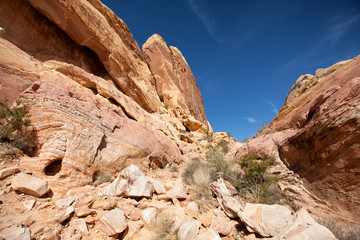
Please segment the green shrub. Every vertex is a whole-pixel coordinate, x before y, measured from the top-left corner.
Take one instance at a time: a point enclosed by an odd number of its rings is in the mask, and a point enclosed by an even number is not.
[[[218,148],[220,148],[223,153],[226,154],[230,151],[230,148],[228,142],[224,140],[222,140],[220,141],[216,144],[217,149]]]
[[[224,179],[229,181],[233,178],[233,174],[232,170],[233,166],[232,162],[226,160],[224,154],[216,149],[212,148],[210,148],[206,154],[206,157],[207,161],[214,171],[215,173],[217,178],[224,178]]]
[[[261,156],[256,153],[250,153],[240,158],[239,163],[242,168],[243,172],[240,178],[236,183],[236,187],[243,193],[248,200],[250,200],[262,203],[271,204],[277,203],[281,197],[280,192],[276,184],[277,178],[273,175],[267,172],[268,168],[276,164],[274,156],[263,155]]]
[[[19,132],[23,132],[25,128],[31,125],[31,121],[29,120],[30,114],[29,116],[29,111],[27,106],[22,104],[20,100],[16,100],[15,105],[13,108],[8,107],[8,102],[9,101],[5,100],[4,101],[0,101],[0,139],[5,140],[10,140],[12,136],[12,133],[16,131]]]

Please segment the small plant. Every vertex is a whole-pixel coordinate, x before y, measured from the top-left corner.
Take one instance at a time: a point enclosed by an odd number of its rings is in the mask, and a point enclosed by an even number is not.
[[[8,100],[4,100],[6,101],[0,101],[0,139],[3,140],[8,140],[12,137],[12,133],[16,131],[19,132],[23,132],[25,128],[31,125],[31,121],[29,120],[30,114],[29,116],[29,111],[27,106],[22,104],[20,100],[16,100],[15,105],[13,108],[8,107]]]
[[[261,135],[265,130],[267,126],[265,123],[265,121],[261,122],[258,123],[262,126],[257,128],[257,133],[251,138],[253,139]]]
[[[209,165],[200,161],[198,158],[194,158],[186,167],[182,176],[184,182],[192,188],[192,195],[195,200],[200,200],[206,205],[212,205],[212,194],[209,186],[211,182],[215,181],[215,175],[213,171]]]
[[[179,171],[178,166],[179,165],[175,165],[175,164],[171,166],[170,171],[173,172],[178,172]]]
[[[3,100],[5,101],[0,101],[0,140],[9,142],[15,147],[23,151],[24,153],[29,154],[36,148],[37,142],[36,136],[34,131],[28,128],[31,124],[29,112],[27,105],[22,104],[21,100],[16,100],[14,105],[11,109],[8,105],[8,100]]]
[[[214,148],[210,148],[206,154],[206,159],[209,164],[213,169],[218,179],[219,178],[224,178],[224,179],[229,181],[233,178],[233,174],[232,170],[233,166],[232,162],[229,161],[225,159],[225,157],[223,153]]]
[[[99,184],[107,182],[111,182],[111,175],[109,175],[105,173],[97,171],[93,175],[93,182],[95,182]]]
[[[153,239],[156,240],[176,240],[177,238],[176,234],[171,233],[171,229],[174,219],[168,212],[164,211],[162,211],[162,212],[158,214],[157,218],[156,218],[154,231],[156,235]]]
[[[243,141],[242,139],[242,143],[248,143],[250,141],[247,137],[244,137]]]
[[[221,149],[224,154],[227,154],[230,150],[230,148],[228,142],[222,139],[222,140],[217,143],[216,146],[216,147]]]
[[[358,224],[342,221],[337,220],[328,218],[319,218],[317,220],[319,224],[323,225],[329,229],[339,240],[360,240],[360,234],[359,236],[360,230],[360,225]]]
[[[232,138],[233,138],[232,134],[229,132],[225,132],[227,133],[227,137]]]
[[[211,143],[213,138],[213,132],[210,131],[209,127],[207,127],[206,131],[204,133],[203,138],[202,136],[201,140],[205,140],[209,143]]]
[[[260,155],[256,153],[249,153],[241,158],[239,161],[240,166],[242,167],[243,173],[238,182],[236,186],[239,190],[243,192],[246,197],[250,200],[253,200],[257,202],[271,204],[278,202],[281,196],[280,192],[275,184],[277,182],[277,178],[269,173],[267,171],[270,166],[274,166],[276,164],[274,156],[264,155]]]

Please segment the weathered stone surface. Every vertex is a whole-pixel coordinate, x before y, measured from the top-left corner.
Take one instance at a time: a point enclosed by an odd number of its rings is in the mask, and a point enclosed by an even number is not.
[[[156,218],[157,212],[156,208],[151,208],[153,207],[149,208],[148,208],[141,211],[141,218],[144,224],[148,229],[152,229],[154,227]]]
[[[161,194],[165,194],[166,192],[164,184],[158,180],[157,180],[153,178],[149,178],[150,182],[153,184],[154,190],[156,193],[156,194],[160,195]]]
[[[2,169],[0,171],[0,180],[12,175],[16,174],[16,173],[20,172],[20,171],[19,167],[10,167]]]
[[[167,190],[166,197],[169,199],[175,198],[176,199],[186,199],[187,195],[186,191],[183,185],[184,184],[175,184],[168,192]]]
[[[221,240],[221,239],[218,233],[212,229],[210,228],[206,228],[204,231],[200,232],[200,233],[197,238],[196,240]]]
[[[12,227],[1,231],[1,237],[2,237],[7,240],[30,240],[31,238],[31,236],[29,228],[22,228],[16,227]]]
[[[244,204],[236,189],[228,182],[220,178],[215,182],[211,183],[210,186],[211,190],[216,194],[217,198],[218,201],[223,210],[230,218],[234,218],[238,216],[238,212],[244,209]]]
[[[124,179],[123,180],[119,174],[116,179],[109,185],[102,189],[102,194],[106,196],[122,196],[124,195],[126,190],[128,187],[128,180]]]
[[[72,197],[68,197],[70,198],[63,199],[59,199],[55,201],[55,205],[60,208],[66,208],[73,204],[73,202],[76,200]]]
[[[27,174],[21,173],[17,174],[12,180],[12,186],[14,190],[32,195],[36,196],[37,197],[41,197],[43,196],[50,191],[50,190],[46,181],[40,179]]]
[[[228,219],[224,217],[219,217],[213,216],[211,220],[211,223],[210,228],[221,234],[226,236],[230,234],[232,230],[232,227],[229,222],[229,219]]]
[[[72,45],[83,46],[95,52],[100,63],[111,77],[115,84],[119,86],[124,93],[133,99],[141,106],[148,111],[151,112],[159,110],[160,105],[160,101],[156,92],[154,80],[138,46],[131,34],[125,23],[120,19],[109,9],[98,1],[69,1],[63,2],[55,0],[51,1],[35,1],[29,0],[28,2],[48,19],[57,26],[60,32],[64,33],[72,39]],[[72,19],[70,22],[65,19]],[[7,27],[6,31],[11,29]]]
[[[116,202],[110,199],[97,198],[93,203],[92,202],[91,208],[96,209],[110,210],[114,208],[116,206]]]
[[[249,232],[255,232],[259,234],[264,237],[276,236],[284,229],[292,223],[293,217],[291,211],[287,207],[279,205],[274,205],[256,204],[246,203],[244,210],[238,213],[240,219],[246,226]]]
[[[105,234],[109,236],[113,236],[118,234],[122,232],[127,228],[127,224],[125,216],[123,211],[119,209],[113,209],[113,210],[106,212],[102,218],[100,220],[100,230],[104,232]]]
[[[277,236],[272,239],[277,240],[310,240],[314,239],[319,240],[333,240],[337,239],[327,228],[319,224],[310,216],[305,208],[303,208],[295,214],[293,223],[286,228]]]
[[[173,225],[172,230],[173,232],[177,232],[177,236],[179,240],[196,240],[196,239],[198,235],[199,229],[201,225],[197,220],[193,219],[182,219],[180,220],[176,220]]]
[[[72,220],[71,220],[69,224],[70,226],[71,227],[77,230],[81,233],[82,236],[85,236],[89,234],[88,228],[86,223],[84,219],[74,219]]]
[[[35,204],[36,200],[27,200],[23,202],[24,207],[29,211],[32,209]]]
[[[75,208],[75,215],[78,217],[85,217],[87,216],[95,213],[95,211],[86,206],[82,206],[84,207]]]
[[[184,210],[185,214],[191,217],[197,218],[197,217],[199,213],[199,208],[197,203],[195,202],[190,202],[186,207]]]
[[[143,175],[139,168],[138,167],[134,165],[130,165],[130,166],[123,170],[120,174],[124,179],[128,180],[128,186],[125,192],[125,196],[130,197],[151,197],[154,189],[150,179]]]
[[[65,209],[60,211],[59,213],[55,215],[54,221],[59,223],[63,223],[64,222],[71,217],[71,216],[74,212],[74,210],[73,206],[70,206]]]
[[[128,222],[128,228],[125,230],[123,240],[133,240],[135,235],[136,235],[144,225],[145,224],[141,221],[136,221],[138,222]]]
[[[206,124],[206,116],[201,94],[193,75],[185,59],[181,53],[177,48],[173,47],[168,48],[166,42],[157,34],[153,34],[144,44],[142,48],[147,62],[156,80],[156,88],[161,100],[164,102],[166,107],[171,110],[177,110],[186,115],[191,115],[204,124]]]

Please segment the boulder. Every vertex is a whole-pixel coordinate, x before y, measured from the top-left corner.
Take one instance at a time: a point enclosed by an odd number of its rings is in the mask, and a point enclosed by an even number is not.
[[[128,181],[128,186],[125,192],[125,196],[128,197],[151,197],[154,189],[153,185],[148,177],[144,176],[138,167],[132,164],[121,172],[120,175],[122,177]]]
[[[92,202],[91,208],[96,209],[109,210],[113,209],[116,205],[116,202],[114,200],[110,199],[97,198],[93,203]]]
[[[335,240],[337,239],[330,230],[323,226],[317,223],[309,214],[306,209],[307,208],[303,208],[295,213],[293,222],[284,229],[283,229],[279,235],[273,238],[275,240],[314,240],[312,239],[321,240]]]
[[[19,172],[20,172],[20,171],[19,167],[9,167],[7,168],[1,169],[0,172],[0,180],[1,180],[7,177],[15,174]]]
[[[179,240],[196,240],[196,239],[198,235],[199,229],[201,225],[197,220],[193,219],[180,219],[182,220],[177,220],[175,221],[171,230],[173,231],[171,232],[177,232],[177,236]]]
[[[156,217],[157,213],[157,210],[158,209],[150,207],[152,208],[147,208],[141,211],[141,218],[144,224],[148,229],[152,229],[155,225]]]
[[[100,224],[100,230],[109,236],[114,236],[118,234],[123,232],[127,227],[127,222],[123,211],[119,209],[114,209],[105,213],[99,222]]]
[[[118,175],[116,179],[109,185],[102,189],[102,194],[106,196],[122,196],[125,194],[126,190],[128,187],[128,182],[126,179],[122,179],[120,175]]]
[[[75,198],[71,197],[64,199],[59,199],[55,201],[55,205],[60,208],[66,208],[73,204],[73,203],[75,200]]]
[[[29,211],[32,209],[35,204],[36,200],[27,200],[23,202],[24,207]]]
[[[86,223],[84,219],[74,219],[70,221],[69,226],[75,229],[79,232],[80,232],[82,236],[85,236],[89,234],[88,228]]]
[[[293,219],[292,212],[287,207],[279,205],[274,205],[256,204],[246,203],[244,210],[238,213],[240,219],[246,226],[249,232],[254,232],[259,234],[264,237],[277,236],[281,231],[292,223]]]
[[[229,219],[224,217],[219,217],[213,216],[211,220],[211,223],[210,228],[214,230],[220,234],[225,235],[223,236],[228,236],[231,232],[232,231],[232,227],[230,223],[229,224]]]
[[[166,197],[169,199],[173,199],[173,198],[182,200],[187,198],[187,194],[184,186],[182,185],[184,184],[175,184],[168,192],[167,190]]]
[[[60,212],[55,215],[54,221],[59,223],[63,223],[64,222],[71,217],[71,216],[74,212],[74,210],[73,206],[70,206],[65,209],[60,211]]]
[[[221,240],[221,238],[217,232],[210,228],[207,228],[202,231],[201,231],[196,240]]]
[[[158,180],[151,178],[149,178],[149,179],[153,185],[154,187],[154,191],[157,192],[155,193],[159,195],[161,194],[165,194],[166,192],[164,184]]]
[[[24,173],[19,173],[19,174],[15,176],[12,180],[12,186],[14,190],[28,194],[38,197],[41,197],[48,193],[50,190],[46,181],[43,180]]]
[[[29,228],[11,227],[1,231],[1,236],[3,239],[10,240],[30,240],[31,238],[30,230]]]
[[[86,206],[82,206],[84,207],[75,208],[75,215],[78,217],[85,217],[87,216],[95,213],[95,211]]]
[[[217,198],[217,200],[219,203],[224,212],[231,218],[235,218],[238,216],[238,212],[244,209],[244,203],[237,191],[229,182],[220,178],[215,182],[211,183],[210,186],[211,190],[216,194]]]
[[[195,202],[190,202],[186,207],[184,210],[185,214],[191,217],[197,218],[197,217],[199,213],[199,208],[197,203]]]

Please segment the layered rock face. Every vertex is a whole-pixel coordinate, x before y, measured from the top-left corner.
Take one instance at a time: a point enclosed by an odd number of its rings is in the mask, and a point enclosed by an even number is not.
[[[48,181],[53,192],[57,194],[65,193],[70,188],[92,183],[94,173],[103,172],[115,176],[124,166],[135,164],[144,170],[150,167],[162,167],[185,158],[178,130],[190,129],[185,125],[197,125],[196,130],[207,126],[206,116],[200,92],[190,69],[182,55],[176,48],[170,48],[173,69],[166,69],[175,78],[167,80],[175,85],[177,103],[169,102],[164,96],[167,87],[158,87],[158,83],[166,81],[158,77],[155,61],[162,63],[168,61],[167,56],[150,56],[146,53],[146,61],[139,47],[124,22],[98,0],[85,1],[35,1],[16,0],[0,2],[0,26],[3,30],[0,34],[0,91],[2,98],[13,100],[20,96],[30,107],[31,121],[38,138],[38,148],[32,157],[24,157],[20,165],[29,172]]]
[[[360,56],[355,59],[338,63],[331,67],[317,70],[315,77],[309,74],[300,77],[291,89],[281,110],[265,131],[267,133],[250,142],[250,148],[270,152],[278,149],[281,159],[288,168],[292,170],[302,178],[306,187],[310,192],[303,195],[311,196],[306,202],[316,202],[322,205],[322,209],[341,217],[359,222],[360,204],[358,197],[360,193],[360,141]],[[238,156],[244,152],[244,147],[238,151]]]
[[[185,59],[181,53],[177,48],[172,46],[168,47],[165,41],[159,36],[159,35],[155,34],[149,38],[143,46],[143,52],[156,81],[156,88],[160,98],[168,109],[174,110],[186,115],[191,115],[204,124],[206,123],[206,116],[203,101],[201,95],[194,77]]]

